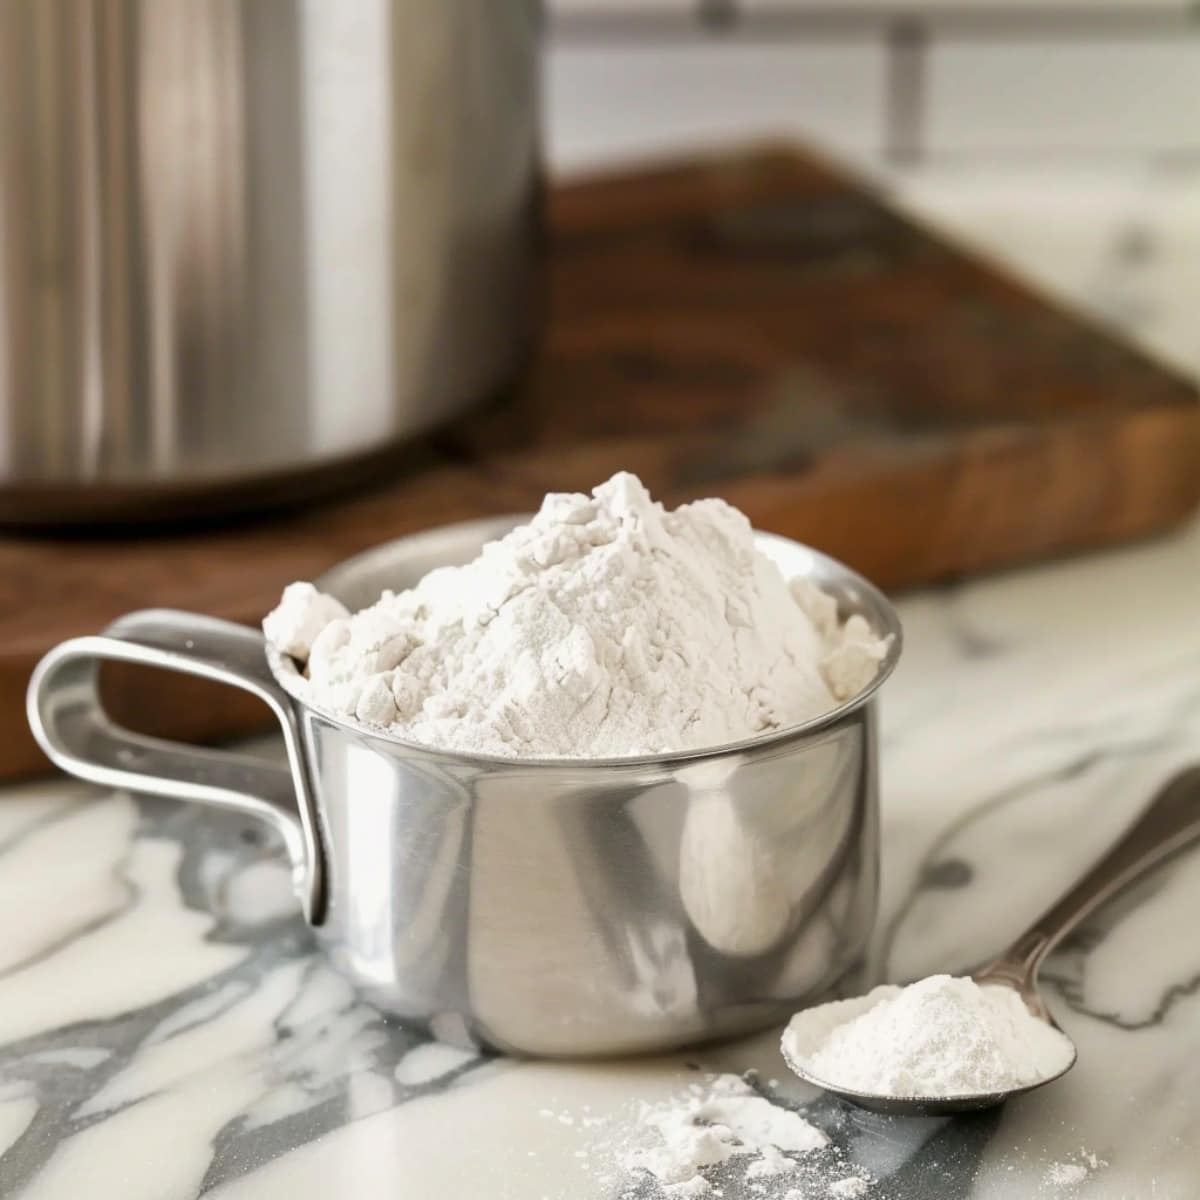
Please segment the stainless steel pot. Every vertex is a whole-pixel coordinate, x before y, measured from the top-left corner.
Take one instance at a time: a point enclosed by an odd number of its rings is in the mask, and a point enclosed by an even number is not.
[[[786,539],[759,534],[759,545],[791,575],[806,575],[835,595],[845,612],[860,612],[892,642],[877,677],[867,691],[830,714],[783,732],[715,750],[636,759],[519,761],[430,750],[317,712],[295,696],[296,669],[249,628],[186,613],[147,611],[122,618],[102,636],[69,640],[42,659],[29,686],[29,720],[41,747],[64,770],[101,784],[157,792],[234,809],[271,822],[287,845],[305,914],[329,957],[382,1009],[500,1049],[540,1055],[598,1055],[662,1048],[752,1029],[780,1019],[846,971],[861,954],[875,917],[878,872],[876,694],[899,658],[901,631],[893,609],[875,588],[837,562]],[[105,658],[144,663],[225,681],[262,697],[281,721],[289,766],[162,742],[114,727],[97,704],[96,664]],[[515,521],[476,521],[391,543],[337,567],[319,582],[353,608],[374,600],[384,586],[408,587],[434,566],[467,561]]]
[[[0,522],[169,514],[171,505],[228,506],[326,481],[335,467],[445,419],[497,387],[521,361],[532,334],[537,201],[537,51],[539,19],[537,0],[83,0],[0,4]]]

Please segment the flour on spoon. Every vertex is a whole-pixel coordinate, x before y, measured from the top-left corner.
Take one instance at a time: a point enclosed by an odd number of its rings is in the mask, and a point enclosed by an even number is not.
[[[859,998],[830,1003],[796,1013],[783,1034],[782,1047],[786,1061],[832,1088],[888,1097],[948,1097],[1008,1091],[1054,1076],[1070,1064],[1074,1052],[1068,1038],[1029,1012],[1016,992],[1004,986],[980,986],[969,979],[937,974],[906,987],[882,986]]]

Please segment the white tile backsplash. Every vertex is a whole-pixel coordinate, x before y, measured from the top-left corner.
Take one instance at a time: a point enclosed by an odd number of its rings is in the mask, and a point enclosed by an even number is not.
[[[1169,39],[1048,38],[1044,40],[939,41],[931,47],[927,61],[924,146],[931,154],[973,152],[1152,153],[1200,148],[1200,35],[1185,34]]]
[[[700,0],[551,0],[550,64],[550,145],[557,162],[656,152],[672,140],[683,147],[717,141],[745,131],[804,134],[855,159],[879,160],[885,137],[920,158],[1032,156],[1152,158],[1157,155],[1200,154],[1200,0],[721,0],[748,18],[727,28],[703,29]],[[898,17],[907,33],[900,51]]]
[[[626,15],[695,14],[697,6],[696,0],[548,0],[546,7],[551,16],[593,16]]]
[[[1193,155],[1156,160],[1154,151],[1200,144],[1200,44],[1191,37],[1174,42],[1048,39],[1045,45],[941,40],[932,59],[926,147],[938,152],[903,170],[881,162],[886,71],[883,39],[793,40],[770,45],[729,37],[552,39],[547,58],[547,136],[551,165],[561,171],[775,134],[791,134],[832,148],[872,174],[918,217],[950,233],[1122,331],[1165,360],[1200,379],[1200,147]]]
[[[950,19],[963,15],[1000,13],[1035,20],[1049,13],[1085,16],[1093,13],[1102,19],[1116,13],[1172,16],[1186,13],[1192,9],[1194,0],[734,0],[735,7],[748,13],[793,11],[805,13],[832,14],[848,11],[884,16],[907,15],[932,19]],[[587,15],[631,15],[695,13],[700,6],[699,0],[548,0],[547,7],[552,14]]]
[[[581,44],[572,40],[550,44],[546,64],[546,131],[548,156],[555,170],[572,170],[613,161],[727,143],[737,138],[800,136],[855,160],[877,155],[882,135],[883,88],[883,49],[873,42],[761,44],[722,39]]]

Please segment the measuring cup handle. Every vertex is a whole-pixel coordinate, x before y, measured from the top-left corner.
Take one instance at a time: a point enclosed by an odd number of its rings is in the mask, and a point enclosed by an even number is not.
[[[327,883],[318,823],[292,702],[268,669],[263,636],[249,627],[209,617],[170,610],[143,610],[120,618],[101,635],[68,639],[45,655],[34,670],[27,692],[27,713],[32,732],[49,759],[70,774],[109,787],[148,791],[229,809],[266,821],[280,833],[292,863],[293,883],[309,924],[320,925],[324,918]],[[266,702],[280,723],[287,753],[287,768],[254,757],[181,744],[137,734],[113,723],[101,705],[97,689],[97,667],[102,660],[135,663],[207,678],[246,690]]]
[[[1005,953],[974,976],[978,980],[990,976],[1017,983],[1032,982],[1043,959],[1056,944],[1089,913],[1160,862],[1200,838],[1200,767],[1191,767],[1170,779],[1113,847]]]

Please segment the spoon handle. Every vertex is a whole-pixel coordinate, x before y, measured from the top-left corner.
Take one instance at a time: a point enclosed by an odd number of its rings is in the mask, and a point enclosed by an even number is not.
[[[1112,848],[1004,953],[973,976],[977,981],[992,980],[1008,982],[1022,988],[1031,988],[1042,961],[1059,940],[1089,913],[1160,862],[1200,837],[1200,767],[1191,767],[1170,779]]]

